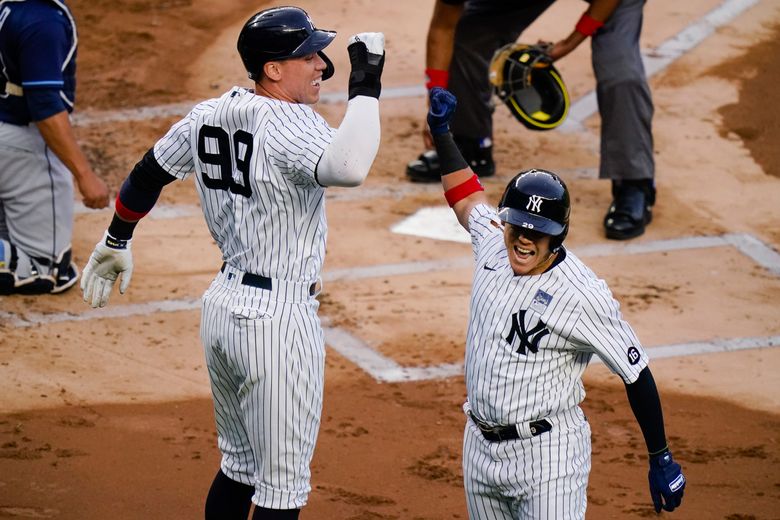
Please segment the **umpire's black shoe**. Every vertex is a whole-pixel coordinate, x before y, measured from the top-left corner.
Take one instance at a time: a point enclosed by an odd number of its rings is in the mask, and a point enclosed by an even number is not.
[[[652,221],[652,209],[655,199],[655,191],[652,180],[643,180],[639,181],[613,181],[613,201],[604,219],[604,225],[607,239],[625,240],[637,237],[643,234],[647,225]]]
[[[481,178],[495,175],[495,164],[492,157],[492,143],[489,138],[484,139],[466,138],[455,135],[454,139],[464,158],[474,172]],[[437,152],[433,150],[428,150],[420,155],[416,160],[412,161],[407,165],[406,172],[407,177],[413,182],[439,182],[441,175],[440,163]]]

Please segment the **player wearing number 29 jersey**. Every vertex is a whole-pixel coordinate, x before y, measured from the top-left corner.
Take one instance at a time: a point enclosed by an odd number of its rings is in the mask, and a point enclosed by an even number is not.
[[[686,482],[666,443],[660,399],[648,364],[648,358],[605,283],[563,246],[569,228],[570,206],[569,190],[561,178],[547,170],[533,169],[520,172],[508,183],[496,212],[488,203],[481,184],[460,153],[448,128],[457,100],[445,89],[433,88],[430,94],[428,122],[441,162],[442,182],[447,200],[461,225],[470,232],[476,261],[472,288],[466,351],[467,420],[464,433],[463,474],[469,517],[476,519],[548,520],[584,518],[587,504],[587,484],[591,463],[590,427],[579,405],[585,396],[581,377],[594,353],[624,381],[629,402],[642,431],[649,454],[649,485],[654,508],[673,511],[681,502]]]
[[[323,51],[336,34],[315,28],[305,11],[294,7],[277,7],[258,12],[243,27],[237,46],[255,90],[234,87],[220,97],[200,103],[149,150],[122,185],[112,222],[85,266],[82,284],[84,299],[96,307],[105,306],[117,277],[121,276],[120,293],[127,289],[132,273],[131,236],[138,221],[152,208],[164,184],[194,175],[208,229],[222,252],[223,263],[204,296],[200,331],[212,390],[221,462],[206,500],[206,520],[246,519],[254,502],[253,519],[296,519],[310,492],[310,466],[320,423],[324,381],[324,341],[316,298],[326,243],[325,186],[357,186],[364,181],[378,149],[380,134],[378,104],[384,60],[384,36],[380,33],[361,33],[350,37],[348,48],[352,70],[346,115],[337,129],[331,128],[310,106],[318,101],[321,82],[333,75],[333,66]]]

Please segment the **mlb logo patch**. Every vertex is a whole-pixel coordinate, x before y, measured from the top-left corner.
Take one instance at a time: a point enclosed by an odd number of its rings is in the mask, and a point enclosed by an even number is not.
[[[540,289],[536,293],[530,306],[530,309],[540,314],[544,313],[551,302],[553,297]]]

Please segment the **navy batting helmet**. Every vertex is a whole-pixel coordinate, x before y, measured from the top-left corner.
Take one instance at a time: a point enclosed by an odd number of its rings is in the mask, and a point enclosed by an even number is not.
[[[285,6],[272,8],[258,12],[246,22],[240,33],[237,44],[237,48],[250,79],[258,80],[266,62],[300,57],[317,52],[328,66],[323,73],[323,80],[330,78],[334,71],[332,63],[322,51],[335,38],[336,32],[317,29],[309,16],[302,8]]]
[[[510,223],[519,227],[537,231],[554,237],[549,248],[554,251],[560,247],[568,232],[570,209],[570,199],[568,190],[562,179],[554,173],[539,169],[531,169],[519,173],[510,181],[500,201],[498,214],[502,221]]]

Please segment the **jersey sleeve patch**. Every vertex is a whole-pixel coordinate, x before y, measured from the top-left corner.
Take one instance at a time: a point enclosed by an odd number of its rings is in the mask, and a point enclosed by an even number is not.
[[[530,305],[530,309],[540,314],[544,314],[553,299],[551,295],[540,289],[536,293]]]
[[[648,358],[631,326],[625,321],[620,310],[619,303],[615,300],[605,282],[599,279],[583,264],[578,261],[567,264],[566,274],[578,294],[578,302],[581,312],[573,329],[571,339],[579,349],[595,353],[611,371],[619,375],[627,383],[634,381],[648,362]]]

